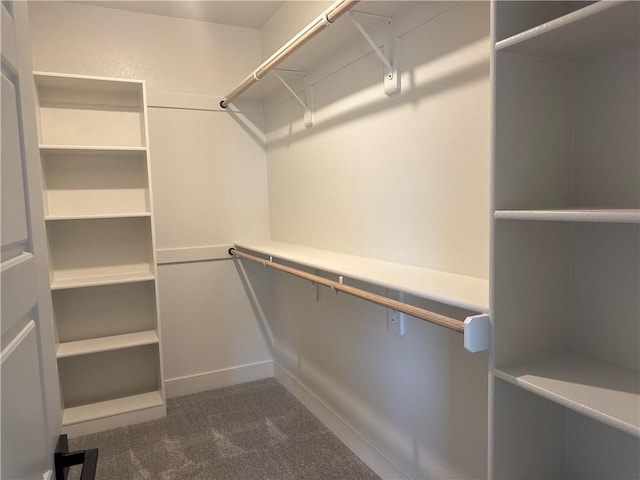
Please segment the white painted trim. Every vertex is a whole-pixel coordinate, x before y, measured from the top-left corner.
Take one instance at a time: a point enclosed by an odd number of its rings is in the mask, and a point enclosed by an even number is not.
[[[0,354],[0,365],[3,364],[6,359],[10,357],[13,352],[17,349],[35,327],[35,323],[34,320],[30,320],[27,324],[16,336],[7,346]]]
[[[161,249],[157,249],[157,260],[159,265],[166,264],[205,261],[231,259],[228,251],[233,245],[230,244],[226,245],[215,245],[192,247]]]
[[[166,398],[173,398],[200,392],[248,382],[266,378],[273,377],[273,362],[269,360],[212,371],[169,379],[165,379]]]
[[[274,377],[291,393],[353,452],[379,476],[384,479],[405,480],[413,480],[413,477],[388,456],[380,450],[363,435],[342,418],[311,390],[280,365],[274,362]]]

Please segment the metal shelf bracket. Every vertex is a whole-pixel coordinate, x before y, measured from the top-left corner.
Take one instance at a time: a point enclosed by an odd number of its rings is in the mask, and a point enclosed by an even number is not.
[[[400,45],[399,39],[393,35],[391,18],[386,17],[386,31],[384,37],[382,49],[377,44],[368,33],[359,21],[355,18],[354,13],[365,13],[351,11],[346,14],[347,17],[361,34],[384,65],[385,69],[383,77],[383,85],[385,94],[391,96],[400,92],[401,88],[399,71]]]
[[[305,127],[310,128],[314,125],[313,110],[313,101],[312,88],[309,86],[306,87],[306,102],[299,97],[299,96],[283,78],[278,72],[279,71],[298,73],[306,76],[305,72],[290,70],[282,70],[274,69],[272,72],[302,106],[305,110],[304,115],[304,123]]]

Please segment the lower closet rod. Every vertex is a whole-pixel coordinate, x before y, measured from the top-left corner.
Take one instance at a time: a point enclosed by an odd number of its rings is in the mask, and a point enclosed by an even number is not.
[[[249,260],[262,264],[290,274],[328,287],[336,291],[339,291],[391,309],[447,328],[463,334],[465,325],[463,321],[433,312],[402,302],[379,295],[354,287],[337,282],[334,282],[326,278],[312,274],[265,259],[230,248],[228,253],[232,256]]]

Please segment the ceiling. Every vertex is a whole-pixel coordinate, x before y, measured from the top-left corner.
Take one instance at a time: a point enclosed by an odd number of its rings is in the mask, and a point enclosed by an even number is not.
[[[138,1],[97,1],[81,1],[77,2],[91,5],[130,11],[217,23],[256,29],[260,29],[285,1],[213,0],[152,1],[148,0]]]

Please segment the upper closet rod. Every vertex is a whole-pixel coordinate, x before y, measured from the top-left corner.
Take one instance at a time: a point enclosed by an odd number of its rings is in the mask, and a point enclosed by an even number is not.
[[[220,103],[221,108],[225,108],[237,98],[298,49],[325,28],[334,22],[338,18],[356,4],[359,0],[338,0],[331,5],[324,13],[314,20],[258,67],[248,76],[230,93]]]

